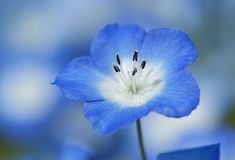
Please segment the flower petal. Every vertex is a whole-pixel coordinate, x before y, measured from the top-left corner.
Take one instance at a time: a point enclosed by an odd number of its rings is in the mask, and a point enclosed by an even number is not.
[[[194,45],[189,38],[184,32],[175,29],[171,29],[163,28],[161,29],[155,29],[151,31],[147,34],[145,39],[143,43],[143,46],[141,51],[148,55],[147,56],[146,59],[148,59],[152,61],[156,64],[161,65],[166,67],[166,71],[170,73],[182,70],[190,64],[191,64],[195,61],[197,57],[197,53]]]
[[[220,154],[220,144],[214,144],[214,145],[199,147],[200,148],[187,149],[173,152],[160,154],[157,159],[158,160],[219,160]]]
[[[97,71],[96,67],[90,57],[85,56],[73,60],[59,73],[54,83],[52,84],[56,84],[59,87],[66,97],[77,100],[83,100],[87,101],[100,100],[104,98],[100,95],[100,94],[97,86],[101,79],[102,81],[102,76],[99,71]]]
[[[146,33],[145,33],[144,29],[143,29],[137,25],[126,25],[110,24],[112,25],[108,25],[98,32],[92,44],[91,49],[91,55],[93,59],[101,70],[106,73],[111,73],[112,69],[112,64],[117,62],[115,56],[117,52],[119,53],[121,58],[127,58],[131,59],[131,58],[135,49],[139,50],[142,43]]]
[[[123,106],[121,107],[111,102],[107,101],[97,101],[95,102],[91,102],[85,103],[85,106],[84,111],[85,115],[91,122],[97,131],[101,134],[105,135],[110,134],[115,131],[121,128],[123,128],[127,126],[136,120],[145,115],[149,112],[148,108],[146,107],[125,107]]]
[[[196,82],[192,76],[188,71],[181,71],[176,73],[169,76],[163,83],[164,83],[164,87],[162,90],[161,94],[156,96],[154,99],[147,104],[150,107],[155,111],[170,117],[180,117],[188,115],[192,112],[191,111],[195,109],[199,103],[199,101],[200,93],[199,88]]]

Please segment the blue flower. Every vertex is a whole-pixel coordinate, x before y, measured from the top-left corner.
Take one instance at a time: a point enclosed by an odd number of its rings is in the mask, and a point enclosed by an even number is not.
[[[168,153],[160,154],[157,159],[158,160],[219,160],[220,154],[220,144],[212,144],[214,145],[199,147],[200,148],[188,149],[182,150]]]
[[[146,115],[152,111],[171,117],[180,117],[188,115],[195,109],[199,102],[199,89],[197,84],[193,77],[185,68],[197,59],[197,53],[194,45],[185,33],[176,29],[170,29],[166,28],[154,29],[148,32],[136,25],[126,25],[112,24],[105,27],[97,33],[91,47],[91,55],[78,58],[69,63],[58,75],[54,83],[59,87],[66,97],[72,99],[85,101],[84,113],[100,134],[109,134],[121,128],[125,127],[136,120]]]

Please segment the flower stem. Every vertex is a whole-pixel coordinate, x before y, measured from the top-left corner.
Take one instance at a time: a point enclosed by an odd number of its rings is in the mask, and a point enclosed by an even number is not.
[[[142,131],[141,126],[141,122],[139,118],[136,122],[137,131],[139,144],[140,149],[141,153],[142,160],[147,160],[146,153],[145,154],[145,149],[143,139]]]

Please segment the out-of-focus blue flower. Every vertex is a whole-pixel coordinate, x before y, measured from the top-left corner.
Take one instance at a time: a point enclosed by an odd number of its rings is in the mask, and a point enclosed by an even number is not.
[[[86,145],[76,142],[78,140],[68,140],[70,141],[56,143],[52,144],[53,143],[48,144],[44,144],[38,145],[39,144],[34,145],[35,149],[34,147],[33,150],[25,150],[20,154],[12,158],[8,158],[10,159],[25,160],[46,159],[51,160],[90,160],[92,157],[92,152],[90,148]],[[0,158],[4,159],[3,157]]]
[[[134,25],[123,25],[113,24],[105,27],[96,35],[91,48],[91,56],[77,58],[70,63],[57,77],[54,83],[61,89],[65,96],[71,99],[82,100],[86,102],[84,111],[86,116],[93,124],[100,134],[109,134],[121,128],[146,115],[151,111],[155,111],[170,117],[180,117],[188,115],[195,109],[199,102],[199,89],[197,83],[189,72],[185,70],[188,65],[193,63],[197,57],[196,49],[191,41],[184,32],[174,29],[163,28],[150,30],[147,34],[141,27]]]
[[[195,132],[187,133],[180,139],[179,139],[177,143],[175,143],[173,148],[178,148],[179,146],[183,148],[190,148],[207,144],[211,144],[220,142],[221,146],[221,160],[234,160],[235,158],[235,152],[234,154],[235,146],[235,132],[233,129],[226,127],[220,127],[216,129],[209,132]]]
[[[207,146],[193,149],[189,149],[172,152],[168,153],[160,154],[157,159],[158,160],[219,160],[220,152],[220,146],[219,144],[215,144],[213,145]]]
[[[39,125],[45,127],[44,122],[48,120],[55,111],[58,105],[60,96],[59,96],[52,87],[51,89],[49,84],[53,76],[56,71],[56,66],[49,64],[40,62],[24,60],[25,61],[16,60],[12,59],[10,63],[9,61],[2,62],[1,66],[5,69],[1,73],[2,77],[0,79],[0,121],[1,129],[8,130],[13,134],[19,134],[23,132],[30,132],[33,130],[39,130],[40,127],[34,127]]]
[[[59,160],[87,160],[91,158],[91,154],[89,150],[81,147],[80,145],[71,143],[66,143],[68,144],[64,144],[62,148],[60,153]]]

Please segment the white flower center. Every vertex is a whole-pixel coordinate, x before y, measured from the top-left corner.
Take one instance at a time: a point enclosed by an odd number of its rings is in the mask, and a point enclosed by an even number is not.
[[[146,62],[146,60],[142,60],[140,64],[138,61],[138,51],[134,51],[132,60],[128,59],[122,59],[121,61],[119,54],[116,54],[116,58],[117,64],[113,65],[114,72],[112,76],[108,77],[105,77],[100,86],[101,92],[104,97],[110,101],[117,103],[122,106],[127,106],[134,107],[139,106],[144,104],[152,98],[160,93],[164,85],[163,81],[164,75],[164,70],[160,64],[156,65]]]

